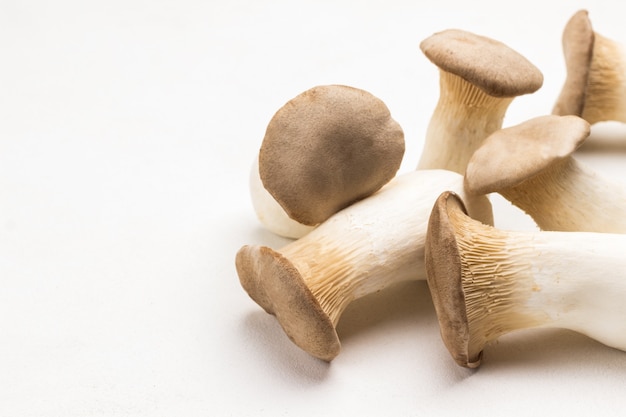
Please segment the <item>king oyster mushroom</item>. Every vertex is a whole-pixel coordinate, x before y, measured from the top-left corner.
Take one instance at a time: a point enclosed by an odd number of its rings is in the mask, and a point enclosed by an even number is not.
[[[445,190],[453,190],[464,196],[463,177],[459,174],[445,170],[419,170],[397,176],[374,194],[334,214],[305,236],[277,250],[263,246],[243,246],[236,255],[236,266],[241,284],[251,298],[268,313],[275,315],[285,332],[295,344],[313,356],[329,362],[339,353],[340,345],[336,327],[342,313],[349,303],[356,299],[401,281],[426,279],[424,260],[424,243],[429,214],[438,195]],[[465,196],[469,213],[483,222],[493,224],[491,205],[486,196]]]
[[[626,233],[626,187],[601,176],[590,167],[574,158],[572,154],[590,134],[590,124],[576,116],[564,116],[548,115],[534,118],[514,126],[502,129],[489,136],[471,158],[466,170],[465,179],[466,190],[473,194],[484,194],[497,192],[532,217],[542,230]]]
[[[441,336],[452,357],[461,366],[472,368],[480,366],[484,347],[505,334],[521,329],[538,328],[566,328],[586,335],[614,348],[626,350],[626,260],[623,253],[626,246],[626,234],[579,232],[507,231],[483,224],[468,216],[461,197],[446,191],[437,200],[429,220],[425,251],[427,279],[440,325]]]
[[[382,101],[367,91],[343,85],[326,85],[314,87],[293,98],[277,111],[268,124],[258,157],[251,170],[250,189],[253,205],[259,219],[266,228],[279,235],[291,238],[301,237],[336,212],[374,193],[395,176],[403,158],[405,147],[403,130],[391,116],[389,109]]]
[[[499,41],[462,30],[451,29],[437,33],[422,41],[420,47],[426,57],[439,67],[440,93],[439,99],[429,123],[421,156],[417,169],[447,169],[463,174],[470,157],[488,135],[501,128],[506,111],[513,99],[518,96],[535,92],[543,85],[543,75],[531,62],[514,50]]]

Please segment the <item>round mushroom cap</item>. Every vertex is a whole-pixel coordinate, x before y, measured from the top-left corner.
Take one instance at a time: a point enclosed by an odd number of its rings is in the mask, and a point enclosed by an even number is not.
[[[557,162],[570,156],[584,141],[590,134],[590,124],[578,116],[566,116],[548,115],[534,118],[515,126],[502,129],[490,135],[470,159],[465,174],[465,186],[469,192],[477,194],[485,194],[498,191],[516,186],[540,173]]]
[[[543,76],[539,69],[519,53],[502,43],[493,39],[457,29],[449,29],[435,34],[422,41],[419,46],[427,58],[442,70],[459,76],[482,90],[488,95],[496,97],[512,97],[535,92],[543,85]]]
[[[429,219],[425,247],[425,261],[428,285],[430,290],[440,327],[440,331],[443,341],[451,355],[458,364],[465,367],[474,368],[479,367],[482,357],[482,351],[477,354],[471,354],[469,346],[470,332],[465,300],[465,295],[462,285],[462,265],[454,227],[449,217],[449,210],[460,210],[467,215],[467,211],[461,199],[454,192],[443,192],[436,201]]]
[[[567,76],[563,87],[553,109],[552,113],[558,115],[571,115],[582,116],[584,108],[587,89],[590,75],[595,39],[595,35],[586,10],[580,10],[570,18],[564,29],[562,37],[563,52],[565,59]]]
[[[319,224],[338,211],[357,201],[374,193],[394,177],[401,164],[405,149],[404,134],[399,124],[391,118],[390,111],[382,101],[364,90],[341,85],[316,86],[295,97],[278,110],[269,123],[259,154],[259,172],[263,185],[292,219],[307,225]]]
[[[340,342],[333,323],[304,282],[300,274],[290,261],[278,252],[264,246],[243,246],[236,255],[236,269],[242,286],[249,296],[268,313],[274,315],[289,338],[298,346],[313,356],[326,361],[331,361],[340,352]]]

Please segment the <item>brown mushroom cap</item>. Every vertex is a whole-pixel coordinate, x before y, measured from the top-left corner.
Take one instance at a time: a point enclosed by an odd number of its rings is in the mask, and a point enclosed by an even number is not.
[[[475,194],[485,194],[498,191],[515,186],[538,174],[556,162],[568,157],[579,147],[590,134],[590,124],[577,116],[566,116],[548,115],[534,118],[515,126],[502,129],[490,135],[470,159],[465,174],[465,185],[468,191]]]
[[[429,220],[425,246],[425,261],[427,276],[427,280],[439,322],[442,339],[455,361],[460,365],[465,367],[474,368],[479,366],[482,358],[482,351],[476,356],[472,356],[469,350],[470,332],[465,303],[465,296],[462,286],[462,266],[454,228],[449,218],[449,211],[454,210],[460,210],[467,214],[464,204],[454,192],[444,192],[436,201]]]
[[[595,35],[586,10],[580,10],[570,18],[563,31],[562,42],[567,74],[565,82],[552,112],[557,115],[572,115],[581,116],[583,112],[590,73],[595,39]]]
[[[455,74],[481,89],[487,94],[496,97],[512,97],[535,92],[543,85],[543,76],[539,69],[517,52],[501,42],[465,31],[454,29],[449,29],[435,34],[421,42],[420,47],[424,54],[436,65],[444,71]]]
[[[405,150],[404,135],[400,125],[392,119],[389,110],[382,101],[366,91],[342,85],[316,86],[302,93],[285,104],[273,117],[268,125],[259,154],[259,173],[264,186],[290,217],[298,222],[309,225],[319,224],[336,212],[359,200],[372,194],[394,177],[400,166]]]
[[[277,252],[267,247],[261,246],[243,246],[236,255],[236,267],[241,285],[253,300],[263,308],[267,313],[275,315],[288,337],[298,346],[312,355],[326,361],[330,361],[339,353],[340,347],[339,339],[331,320],[321,307],[311,292],[305,284],[300,274],[290,261]]]

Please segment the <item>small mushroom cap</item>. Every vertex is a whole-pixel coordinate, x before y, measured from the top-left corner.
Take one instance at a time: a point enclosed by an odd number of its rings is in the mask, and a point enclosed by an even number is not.
[[[543,76],[539,69],[520,54],[501,42],[465,31],[456,29],[449,29],[435,34],[421,42],[420,47],[424,54],[436,65],[441,69],[454,74],[483,90],[486,94],[496,97],[512,97],[535,92],[543,85]]]
[[[487,194],[516,186],[540,173],[557,162],[570,156],[584,141],[590,135],[590,124],[578,116],[565,116],[547,115],[534,118],[515,126],[499,130],[490,135],[470,159],[465,174],[465,185],[468,192],[475,194]]]
[[[439,322],[441,335],[445,345],[456,362],[463,367],[475,368],[479,366],[482,358],[482,351],[477,355],[471,356],[469,350],[470,331],[465,304],[465,296],[462,286],[462,272],[461,261],[454,228],[449,218],[450,211],[459,210],[467,214],[465,207],[461,199],[454,192],[444,192],[436,201],[429,219],[425,247],[425,261],[427,276],[427,280]]]
[[[595,35],[586,10],[580,10],[570,18],[564,29],[562,37],[563,52],[565,59],[567,76],[563,87],[553,109],[552,113],[558,115],[572,115],[581,116],[583,112],[590,73],[595,39]]]
[[[392,119],[388,108],[382,101],[366,91],[342,85],[316,86],[295,97],[278,110],[269,123],[259,154],[259,173],[264,186],[292,219],[307,225],[319,224],[336,212],[358,200],[372,194],[394,177],[401,164],[405,149],[404,134],[399,124]]]
[[[264,309],[267,313],[275,315],[286,334],[295,344],[313,356],[326,361],[330,361],[340,352],[340,344],[338,336],[331,320],[321,307],[304,282],[300,274],[290,261],[279,253],[267,247],[261,246],[243,246],[236,255],[236,269],[242,286],[252,299]]]

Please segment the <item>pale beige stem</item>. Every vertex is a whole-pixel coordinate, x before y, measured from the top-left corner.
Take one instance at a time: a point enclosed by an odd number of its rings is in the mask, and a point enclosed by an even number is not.
[[[581,117],[591,124],[603,121],[617,121],[626,123],[626,59],[622,45],[595,32],[595,40],[584,106]]]
[[[623,255],[626,239],[626,234],[593,233],[583,232],[507,231],[483,224],[467,216],[462,201],[452,193],[444,193],[437,201],[430,217],[425,252],[429,286],[440,324],[442,337],[453,358],[462,366],[475,367],[480,365],[484,347],[501,336],[520,329],[547,327],[572,329],[613,347],[626,351],[626,259]]]
[[[451,189],[465,197],[462,175],[444,170],[422,170],[407,173],[397,177],[374,194],[336,213],[304,237],[276,250],[261,246],[244,246],[237,254],[236,265],[241,284],[251,297],[270,314],[274,314],[291,340],[313,356],[329,361],[339,353],[340,347],[336,326],[342,313],[351,301],[401,281],[425,279],[424,248],[428,219],[434,203],[440,193]],[[484,222],[494,224],[490,201],[484,196],[466,196],[469,213]]]
[[[622,185],[612,183],[573,158],[569,156],[561,161],[556,162],[535,176],[530,178],[516,186],[500,190],[500,194],[531,216],[542,230],[603,232],[612,233],[626,233],[626,193]]]
[[[422,155],[418,164],[418,169],[433,169],[437,168],[446,169],[463,174],[467,164],[474,152],[482,143],[487,136],[501,128],[506,111],[514,97],[492,97],[479,88],[460,77],[440,69],[440,97],[428,126]]]

